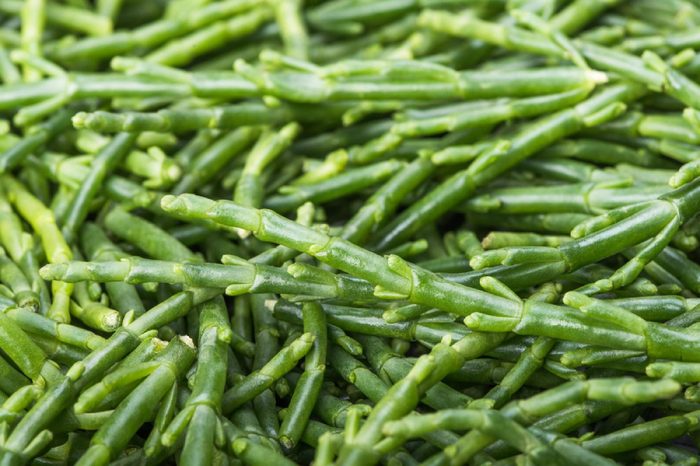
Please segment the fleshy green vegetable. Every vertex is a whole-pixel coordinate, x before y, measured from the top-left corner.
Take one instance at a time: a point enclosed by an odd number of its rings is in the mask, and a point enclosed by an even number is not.
[[[171,0],[148,2],[127,0],[0,0],[0,465],[63,464],[303,465],[326,466],[508,464],[584,465],[697,463],[700,399],[700,61],[692,49],[699,45],[700,5],[697,0]]]

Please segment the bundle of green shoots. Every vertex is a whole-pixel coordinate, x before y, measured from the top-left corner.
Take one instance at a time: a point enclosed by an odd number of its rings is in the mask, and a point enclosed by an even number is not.
[[[0,466],[41,465],[392,465],[531,464],[536,465],[697,464],[700,455],[700,148],[700,25],[699,0],[170,0],[0,0]]]

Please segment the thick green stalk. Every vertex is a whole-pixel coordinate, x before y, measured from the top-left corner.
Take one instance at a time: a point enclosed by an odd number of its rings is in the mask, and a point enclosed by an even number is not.
[[[249,401],[269,387],[277,380],[296,366],[297,362],[311,350],[315,336],[309,333],[305,333],[283,348],[265,365],[241,380],[239,384],[226,391],[223,397],[223,413],[229,413]]]
[[[123,133],[117,135],[100,151],[92,162],[90,170],[75,194],[73,201],[63,221],[62,231],[67,242],[71,242],[76,236],[81,225],[87,217],[91,203],[100,190],[103,182],[127,154],[137,137],[133,134]]]
[[[304,331],[314,335],[314,346],[306,356],[304,372],[298,381],[288,407],[287,413],[280,428],[280,441],[285,448],[290,449],[294,447],[301,438],[319,396],[324,378],[326,362],[327,338],[327,331],[324,311],[319,303],[307,303],[303,305]]]

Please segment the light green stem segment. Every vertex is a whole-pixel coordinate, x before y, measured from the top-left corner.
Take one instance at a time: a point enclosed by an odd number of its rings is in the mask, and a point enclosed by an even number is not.
[[[295,265],[289,268],[309,270],[312,277],[308,278],[300,271],[286,271],[276,267],[249,262],[234,256],[223,256],[224,264],[181,262],[146,259],[134,256],[129,256],[117,261],[88,262],[74,261],[47,265],[40,269],[40,274],[46,279],[55,279],[70,283],[86,281],[107,282],[115,282],[122,281],[129,284],[160,283],[176,284],[196,288],[225,289],[226,293],[233,296],[248,293],[264,293],[269,292],[302,296],[327,298],[340,297],[371,298],[371,288],[362,283],[308,266]]]
[[[258,207],[262,205],[264,193],[264,184],[261,177],[265,168],[278,158],[300,132],[301,128],[298,124],[293,122],[278,130],[267,129],[260,137],[248,156],[234,193],[234,200],[243,205]]]
[[[22,26],[21,31],[21,40],[22,50],[32,55],[38,56],[42,56],[42,37],[46,20],[46,0],[29,0],[24,3],[21,13]],[[41,78],[41,73],[29,66],[25,66],[23,72],[25,80],[30,81],[35,81]]]
[[[3,175],[0,180],[6,188],[7,197],[24,219],[29,223],[40,238],[48,263],[61,263],[71,260],[72,252],[57,225],[53,213],[24,187],[20,182],[8,175]],[[70,299],[73,289],[73,285],[65,282],[56,281],[52,283],[53,300],[47,315],[56,321],[70,323]]]
[[[427,304],[460,314],[479,310],[489,313],[495,312],[504,315],[517,316],[520,311],[520,304],[497,296],[450,282],[437,275],[407,263],[397,256],[391,256],[387,259],[338,237],[331,237],[322,232],[300,225],[271,211],[248,208],[229,201],[216,202],[196,195],[186,194],[177,197],[165,196],[160,203],[164,210],[193,218],[206,218],[219,223],[251,231],[258,239],[283,245],[311,255],[332,266],[376,285],[374,294],[379,298],[406,299],[421,304]]]
[[[299,360],[305,356],[311,349],[315,338],[312,333],[304,333],[277,354],[261,368],[243,379],[236,385],[224,393],[222,409],[224,413],[230,413],[245,403],[251,400],[271,386],[277,380],[295,367]]]

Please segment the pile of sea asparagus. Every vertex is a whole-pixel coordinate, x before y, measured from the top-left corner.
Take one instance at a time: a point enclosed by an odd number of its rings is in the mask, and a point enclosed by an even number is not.
[[[700,59],[700,0],[0,0],[0,466],[117,465],[457,465],[468,464],[570,466],[698,464],[700,453]]]

